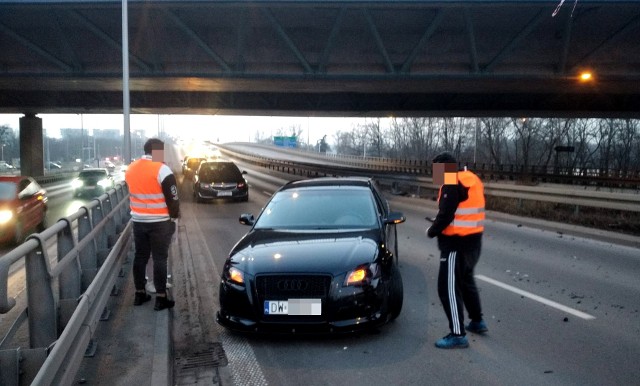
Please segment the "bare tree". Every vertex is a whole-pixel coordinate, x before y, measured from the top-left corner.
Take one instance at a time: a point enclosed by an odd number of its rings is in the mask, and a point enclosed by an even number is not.
[[[360,155],[361,147],[357,143],[355,133],[355,127],[351,132],[346,132],[338,131],[334,136],[334,143],[335,149],[338,154],[349,155]]]
[[[639,134],[638,121],[627,119],[618,121],[619,123],[618,129],[616,132],[614,144],[615,160],[614,158],[615,167],[625,174],[628,172],[637,154],[633,154],[632,150],[637,140]]]
[[[600,120],[596,132],[596,149],[599,157],[598,162],[600,171],[600,175],[605,176],[609,174],[614,139],[619,128],[619,124],[617,120],[613,119],[606,119],[604,120]]]
[[[506,139],[507,141],[506,132],[510,122],[505,118],[481,118],[480,142],[487,150],[489,154],[489,163],[500,165],[503,161],[504,153],[507,150]]]
[[[381,128],[381,123],[380,118],[375,118],[365,122],[365,147],[373,147],[373,154],[369,154],[377,157],[382,157],[383,147],[383,136]]]
[[[567,132],[574,121],[569,119],[564,119],[550,118],[552,119],[541,120],[542,127],[538,134],[539,140],[539,149],[537,157],[540,161],[538,163],[539,166],[547,167],[549,164],[553,156],[555,155],[554,161],[554,166],[558,166],[556,164],[560,155],[555,150],[556,146],[560,145],[562,140],[566,137]]]
[[[516,164],[522,166],[523,170],[527,170],[530,164],[532,149],[536,139],[536,137],[540,129],[541,121],[540,119],[532,118],[522,118],[518,119],[512,119],[513,126],[515,130],[514,142],[516,153]]]

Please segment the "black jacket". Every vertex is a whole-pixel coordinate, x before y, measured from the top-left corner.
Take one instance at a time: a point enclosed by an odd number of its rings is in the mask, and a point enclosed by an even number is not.
[[[429,228],[427,232],[428,237],[438,237],[438,246],[441,251],[468,250],[476,249],[481,247],[482,232],[480,233],[464,236],[453,236],[443,235],[442,232],[454,219],[455,213],[460,202],[462,202],[468,199],[468,189],[459,183],[456,185],[443,185],[441,191],[441,196],[439,202],[439,211],[433,223]]]

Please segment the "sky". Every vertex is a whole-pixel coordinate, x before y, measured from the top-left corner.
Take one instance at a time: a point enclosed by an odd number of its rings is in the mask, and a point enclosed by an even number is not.
[[[366,118],[314,117],[282,117],[260,116],[230,116],[212,115],[208,116],[186,115],[167,115],[133,114],[130,117],[130,131],[145,130],[148,137],[154,136],[161,132],[187,140],[204,139],[222,143],[231,142],[247,142],[254,141],[257,131],[261,132],[260,136],[264,138],[277,135],[280,128],[285,129],[285,134],[290,134],[290,127],[299,127],[302,131],[299,141],[306,143],[314,144],[326,134],[328,143],[333,143],[334,134],[338,131],[351,131],[356,125],[366,123]],[[43,119],[43,127],[51,138],[60,136],[60,129],[67,128],[81,128],[87,130],[91,134],[92,130],[119,129],[122,134],[124,125],[124,118],[122,114],[38,114],[37,116]],[[15,129],[19,129],[19,119],[23,114],[0,114],[0,125],[7,125]]]

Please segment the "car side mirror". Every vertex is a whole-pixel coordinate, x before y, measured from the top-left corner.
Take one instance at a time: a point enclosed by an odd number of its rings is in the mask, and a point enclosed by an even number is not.
[[[244,175],[248,174],[248,172],[244,170],[242,172],[243,176]]]
[[[405,222],[406,220],[405,216],[400,212],[390,212],[386,219],[384,220],[385,224],[399,224]]]
[[[252,226],[254,223],[255,219],[253,214],[247,213],[243,213],[245,214],[241,214],[239,220],[240,224]]]

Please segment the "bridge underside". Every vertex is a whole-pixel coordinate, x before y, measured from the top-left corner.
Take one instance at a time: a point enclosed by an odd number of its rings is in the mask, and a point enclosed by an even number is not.
[[[129,44],[131,113],[350,116],[539,116],[640,117],[640,1],[578,1],[574,10],[572,2],[566,3],[554,17],[553,13],[560,1],[509,1],[494,3],[475,1],[310,1],[287,2],[259,1],[129,2]],[[122,39],[120,2],[77,3],[40,3],[0,4],[0,113],[122,113]],[[578,77],[582,70],[592,71],[593,79],[583,83]]]

